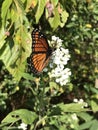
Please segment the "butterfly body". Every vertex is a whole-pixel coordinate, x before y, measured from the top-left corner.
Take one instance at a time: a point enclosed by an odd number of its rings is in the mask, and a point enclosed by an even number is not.
[[[32,52],[30,58],[31,68],[32,72],[36,74],[40,74],[43,70],[44,68],[47,64],[48,63],[53,51],[51,47],[50,47],[46,38],[44,34],[43,33],[42,34],[40,30],[36,28],[37,29],[34,29],[31,35],[32,37]]]

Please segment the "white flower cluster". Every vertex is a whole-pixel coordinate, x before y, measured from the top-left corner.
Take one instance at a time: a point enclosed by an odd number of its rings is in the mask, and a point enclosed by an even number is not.
[[[50,64],[50,67],[53,68],[51,72],[48,73],[49,77],[51,78],[55,78],[57,83],[58,83],[62,86],[67,84],[66,83],[69,81],[69,77],[71,74],[71,72],[69,68],[65,68],[65,65],[67,65],[67,63],[70,57],[68,49],[64,49],[62,46],[62,41],[63,40],[59,39],[59,37],[52,36],[52,42],[56,42],[57,44],[57,46],[55,52],[54,51],[53,56],[52,60],[53,58],[53,63]]]

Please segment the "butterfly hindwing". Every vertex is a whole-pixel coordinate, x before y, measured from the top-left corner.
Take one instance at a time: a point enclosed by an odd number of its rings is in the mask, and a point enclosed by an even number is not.
[[[49,61],[49,57],[46,61],[46,55],[44,54],[39,54],[33,55],[32,53],[31,58],[32,63],[31,68],[34,74],[35,72],[37,74],[41,73],[44,68],[48,62]]]

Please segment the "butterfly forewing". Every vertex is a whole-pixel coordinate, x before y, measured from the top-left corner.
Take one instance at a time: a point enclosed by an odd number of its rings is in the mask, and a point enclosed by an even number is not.
[[[33,43],[32,46],[35,52],[39,52],[40,50],[40,52],[47,51],[49,47],[46,37],[45,38],[44,34],[43,34],[39,31],[41,30],[35,29],[32,33],[33,38],[32,36]]]

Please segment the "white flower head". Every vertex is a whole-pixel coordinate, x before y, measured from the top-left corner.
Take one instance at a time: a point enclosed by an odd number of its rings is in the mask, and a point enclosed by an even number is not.
[[[53,68],[51,72],[48,73],[49,77],[51,78],[55,78],[55,81],[61,85],[61,86],[66,85],[66,84],[69,80],[69,75],[70,77],[71,73],[70,69],[65,67],[67,64],[70,57],[68,49],[63,48],[62,46],[62,42],[63,42],[59,37],[53,36],[52,37],[52,41],[56,41],[56,43],[57,43],[55,52],[53,54],[53,59],[52,57],[53,63],[53,64],[51,64],[52,67],[50,68]],[[56,67],[54,68],[53,66],[54,66]],[[54,64],[56,65],[52,65]]]

